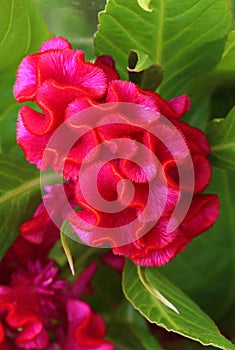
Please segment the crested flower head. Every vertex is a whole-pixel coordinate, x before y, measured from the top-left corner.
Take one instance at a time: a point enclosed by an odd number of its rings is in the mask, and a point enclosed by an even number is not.
[[[206,136],[199,130],[179,120],[190,108],[190,101],[187,95],[178,96],[167,101],[155,92],[141,89],[134,83],[120,80],[113,59],[108,56],[101,56],[94,63],[86,62],[81,51],[72,49],[67,40],[60,37],[46,41],[38,53],[24,58],[18,70],[14,93],[18,102],[33,100],[42,111],[41,113],[25,105],[19,110],[17,139],[28,161],[37,165],[39,169],[44,170],[51,166],[56,172],[60,172],[72,187],[71,200],[83,209],[69,215],[69,221],[80,240],[89,245],[100,246],[107,244],[112,248],[114,253],[128,257],[136,263],[145,266],[159,266],[167,263],[183,250],[192,239],[211,227],[218,215],[219,203],[217,196],[202,193],[209,183],[211,176],[211,169],[208,159],[210,151]],[[30,223],[35,224],[38,215],[44,215],[49,225],[50,221],[42,206]],[[185,210],[177,211],[178,205],[184,202],[188,203]],[[28,223],[20,228],[29,239],[27,228]],[[113,202],[119,210],[110,211],[109,206]],[[96,183],[92,180],[96,174]],[[39,238],[35,234],[31,239]]]

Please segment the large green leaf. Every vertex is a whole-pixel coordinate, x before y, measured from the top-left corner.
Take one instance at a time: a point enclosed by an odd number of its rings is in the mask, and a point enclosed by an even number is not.
[[[132,305],[125,299],[122,302],[116,311],[114,316],[107,318],[108,330],[108,338],[112,341],[115,346],[115,349],[120,350],[126,349],[127,350],[163,350],[162,348],[156,339],[151,333],[147,323],[145,319],[138,311],[134,309]],[[130,336],[126,336],[127,332]]]
[[[221,349],[229,349],[234,350],[235,348],[227,339],[222,336],[215,324],[196,304],[179,289],[163,276],[160,272],[158,268],[142,268],[133,264],[129,261],[126,265],[123,276],[123,288],[125,295],[135,308],[141,312],[150,322],[155,323],[164,328],[199,342],[204,345],[212,345]],[[172,307],[166,306],[166,302],[163,303],[158,297],[159,294],[168,301],[170,305],[174,305],[175,311]]]
[[[20,107],[17,103],[13,102],[13,103],[9,105],[9,107],[4,110],[2,114],[0,114],[0,153],[5,154],[13,158],[19,158],[23,159],[24,157],[23,152],[16,142],[16,123],[18,112],[18,111]]]
[[[50,37],[44,22],[40,16],[33,0],[0,0],[0,24],[0,100],[0,146],[1,152],[17,157],[22,157],[22,153],[20,153],[16,146],[15,135],[15,126],[18,108],[19,108],[13,96],[13,87],[17,68],[22,58],[27,54],[36,52],[39,48],[43,41]]]
[[[41,18],[33,1],[31,0],[0,0],[0,6],[1,10],[0,15],[0,21],[1,25],[0,30],[0,70],[6,69],[14,64],[27,54],[35,51],[42,42],[47,39],[48,33],[45,24]]]
[[[120,304],[115,306],[115,313],[110,313],[110,308],[106,309],[105,319],[107,326],[107,339],[111,341],[114,345],[116,350],[163,350],[162,346],[161,346],[156,338],[152,333],[148,324],[146,320],[138,311],[133,308],[132,304],[128,302],[124,297]],[[104,315],[104,310],[101,314]]]
[[[235,22],[234,18],[235,10],[235,5],[234,0],[228,0],[228,3],[230,8],[233,13],[233,19],[232,28],[235,29]]]
[[[226,118],[216,119],[212,120],[209,124],[207,128],[207,136],[209,140],[211,148],[211,161],[213,165],[227,169],[231,169],[235,170],[235,106],[230,112]]]
[[[235,184],[234,179],[235,173],[231,171],[227,171],[214,167],[212,180],[207,192],[218,194],[220,199],[220,215],[217,221],[211,229],[194,240],[188,246],[184,252],[180,254],[170,263],[160,269],[162,273],[186,293],[195,301],[208,313],[212,316],[224,331],[225,328],[225,321],[230,313],[233,313],[232,327],[234,328],[235,292],[235,236],[234,234],[235,220],[234,214],[235,210],[235,197],[234,199]]]
[[[39,173],[35,168],[24,161],[19,161],[11,160],[4,156],[0,155],[0,220],[1,224],[0,229],[0,258],[1,258],[17,236],[19,232],[18,228],[20,224],[30,218],[38,203],[40,198],[40,184]]]
[[[117,64],[117,68],[122,78],[127,79],[127,73],[126,69],[129,51],[133,49],[139,50],[148,55],[157,64],[163,67],[164,79],[159,91],[166,98],[190,91],[193,83],[200,79],[214,68],[220,59],[228,32],[231,25],[231,13],[226,0],[193,0],[185,1],[165,0],[152,0],[150,6],[154,11],[146,12],[139,6],[136,0],[108,0],[105,11],[100,13],[100,23],[95,41],[97,55],[108,54],[113,56]],[[202,86],[198,86],[199,91]]]
[[[222,58],[216,69],[217,72],[223,73],[230,72],[234,72],[235,74],[235,30],[232,30],[229,34],[227,40],[224,51],[222,57]]]
[[[132,324],[128,322],[112,320],[108,326],[108,338],[114,345],[116,350],[134,350],[132,349],[139,350],[164,350],[159,344],[155,338],[151,335],[148,329],[143,329]],[[128,338],[127,336],[128,333]]]

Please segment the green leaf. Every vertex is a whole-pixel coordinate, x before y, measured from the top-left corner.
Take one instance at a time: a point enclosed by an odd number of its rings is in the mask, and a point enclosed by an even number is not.
[[[49,38],[49,34],[43,21],[38,12],[33,0],[0,0],[0,21],[1,25],[0,30],[0,96],[1,105],[0,126],[0,148],[1,152],[6,153],[11,156],[22,158],[22,153],[16,145],[15,134],[15,130],[17,114],[19,107],[13,97],[13,89],[17,68],[22,58],[28,54],[36,52],[39,48],[43,41]]]
[[[10,104],[8,108],[7,107],[1,115],[0,113],[0,153],[5,154],[6,154],[12,158],[20,159],[24,159],[24,155],[22,149],[17,145],[16,140],[16,123],[17,119],[18,111],[20,107],[17,103],[13,102],[14,103]]]
[[[229,33],[225,47],[221,60],[216,69],[217,73],[220,72],[220,73],[231,72],[235,72],[235,30],[234,30]]]
[[[97,55],[108,54],[112,55],[116,62],[117,68],[122,78],[127,79],[127,73],[126,69],[129,51],[133,49],[141,51],[150,57],[154,63],[162,66],[164,73],[164,79],[159,91],[166,99],[182,93],[188,93],[195,86],[200,90],[202,86],[196,84],[202,77],[213,69],[220,60],[225,42],[231,23],[231,13],[226,0],[199,0],[180,1],[170,0],[151,0],[152,13],[144,12],[139,6],[136,0],[108,0],[105,11],[100,13],[99,19],[100,23],[95,39],[96,51]]]
[[[137,84],[143,89],[150,89],[154,91],[160,84],[162,80],[163,76],[163,72],[161,67],[153,62],[149,57],[149,56],[139,51],[135,50],[131,50],[128,61],[129,80]]]
[[[196,93],[192,93],[193,98],[191,100],[192,106],[189,112],[188,112],[183,116],[182,121],[184,121],[188,123],[192,126],[194,126],[201,129],[201,130],[205,130],[206,127],[211,116],[210,102],[211,92],[212,88],[205,83],[207,82],[205,82],[201,91]]]
[[[152,12],[152,8],[151,10],[149,7],[151,0],[137,0],[138,3],[141,8],[148,12]]]
[[[86,251],[93,251],[92,262],[96,261],[98,265],[98,268],[92,280],[92,285],[95,292],[89,295],[83,297],[92,307],[97,312],[105,316],[110,317],[110,322],[112,322],[112,318],[116,316],[117,307],[123,299],[123,295],[121,287],[121,274],[116,272],[110,267],[105,264],[101,263],[100,257],[98,256],[105,252],[101,249],[86,247]]]
[[[148,329],[143,330],[143,329],[132,324],[127,322],[113,320],[108,326],[108,338],[114,345],[116,350],[134,350],[132,349],[139,350],[164,350],[157,341],[151,334]],[[128,337],[126,336],[128,333]]]
[[[68,220],[66,219],[63,224],[61,228],[60,233],[61,243],[63,248],[66,255],[69,266],[73,276],[74,275],[75,275],[73,259],[69,245],[68,238],[63,232],[65,226],[69,225]]]
[[[211,77],[213,84],[213,86],[223,85],[225,84],[229,87],[234,87],[235,85],[234,83],[235,79],[235,30],[232,30],[228,35],[224,51],[221,60],[214,71],[212,72]]]
[[[234,330],[235,290],[235,236],[234,234],[235,220],[234,214],[235,210],[235,197],[234,199],[235,184],[234,180],[235,172],[214,168],[213,173],[212,180],[206,193],[215,193],[219,196],[220,202],[220,216],[212,228],[195,239],[188,245],[184,252],[180,254],[170,263],[160,268],[161,273],[162,273],[186,293],[219,324],[220,328],[225,331],[225,323],[228,319],[228,315],[233,312],[233,316],[231,325]]]
[[[226,84],[218,84],[214,90],[212,96],[211,95],[210,108],[210,115],[214,117],[212,118],[218,119],[225,118],[234,106],[235,86],[231,86],[231,85],[224,83]]]
[[[123,290],[127,298],[139,312],[145,316],[150,322],[155,323],[169,331],[173,331],[186,337],[197,341],[204,345],[212,345],[218,348],[228,350],[234,350],[235,348],[227,339],[223,337],[214,323],[196,304],[179,289],[168,280],[160,273],[158,268],[141,268],[141,272],[151,288],[160,292],[179,312],[179,314],[174,311],[164,304],[145,288],[147,287],[142,283],[138,273],[138,266],[128,261],[125,268],[123,276]]]
[[[139,72],[143,71],[147,69],[154,64],[152,60],[151,60],[149,56],[140,51],[135,50],[131,50],[129,57],[129,60],[128,71],[133,72]]]
[[[235,169],[235,106],[229,113],[226,118],[216,119],[212,120],[208,125],[206,133],[211,147],[211,154],[210,158],[213,165],[223,168],[228,169]]]
[[[232,28],[235,29],[235,23],[234,19],[235,9],[235,5],[234,0],[228,0],[228,2],[230,9],[233,13],[233,19]]]
[[[142,350],[163,350],[155,337],[151,334],[150,329],[145,319],[138,311],[134,309],[132,305],[125,299],[122,302],[115,313],[115,317],[111,317],[107,320],[108,328],[108,332],[107,337],[112,341],[115,346],[115,349],[120,350],[126,349],[129,350],[135,349]],[[127,331],[130,336],[126,337]]]
[[[4,254],[15,239],[19,232],[19,225],[31,217],[41,196],[39,173],[35,168],[24,161],[18,161],[12,160],[0,154],[0,220],[1,224],[0,229],[0,258],[2,258]]]
[[[0,21],[1,25],[0,30],[0,71],[13,65],[30,52],[34,52],[42,42],[48,38],[48,33],[44,22],[41,18],[33,1],[31,0],[0,0],[0,6],[1,10],[0,15]]]

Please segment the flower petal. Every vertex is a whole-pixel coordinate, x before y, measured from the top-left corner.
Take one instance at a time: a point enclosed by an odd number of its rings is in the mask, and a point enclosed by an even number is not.
[[[40,170],[44,151],[49,140],[51,135],[49,134],[42,136],[37,136],[32,134],[26,129],[22,120],[22,109],[24,114],[26,107],[22,107],[19,112],[19,114],[17,126],[17,142],[24,152],[25,157],[29,162],[35,164]],[[29,112],[27,109],[27,113],[30,112],[31,114],[31,109]]]
[[[22,102],[32,100],[36,97],[35,96],[37,88],[37,66],[39,55],[35,54],[36,55],[30,55],[25,57],[20,64],[17,72],[17,76],[16,81],[14,87],[14,96],[17,101],[18,102]]]
[[[66,86],[75,87],[85,90],[87,94],[95,98],[101,98],[106,91],[106,87],[107,81],[104,72],[93,64],[84,61],[84,55],[82,51],[76,50],[65,49],[63,50],[58,50],[46,52],[40,56],[37,66],[38,70],[39,85],[41,85],[44,81],[49,79]]]
[[[194,196],[191,205],[187,214],[184,220],[181,225],[181,226],[185,233],[191,237],[194,237],[207,230],[213,225],[217,218],[219,214],[219,201],[218,196],[210,194],[201,194]]]
[[[72,48],[71,45],[67,39],[57,36],[59,37],[55,37],[44,42],[41,47],[39,52],[44,52],[49,50],[66,49],[70,49]]]
[[[106,331],[106,327],[104,322],[100,315],[93,313],[89,305],[84,302],[70,299],[67,303],[67,310],[69,322],[69,326],[66,345],[65,350],[77,350],[79,349],[90,350],[91,348],[95,350],[115,350],[112,344],[102,339],[105,335]]]
[[[118,80],[119,78],[119,76],[115,68],[115,63],[111,56],[105,55],[98,57],[95,62],[95,65],[103,70],[106,75],[108,82],[114,80]]]

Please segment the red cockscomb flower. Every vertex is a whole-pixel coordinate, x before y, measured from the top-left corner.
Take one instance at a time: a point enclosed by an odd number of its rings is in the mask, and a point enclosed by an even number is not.
[[[199,130],[179,120],[190,108],[189,98],[185,95],[166,101],[153,91],[141,90],[136,84],[119,80],[113,61],[108,55],[98,58],[94,64],[85,62],[83,52],[76,50],[72,50],[70,45],[64,38],[55,38],[44,43],[39,53],[25,58],[19,67],[15,89],[15,97],[19,102],[34,100],[44,113],[39,113],[27,107],[22,107],[19,113],[17,141],[24,150],[27,159],[43,170],[51,165],[56,172],[62,172],[65,179],[74,182],[74,201],[84,209],[72,214],[69,218],[75,232],[84,243],[97,246],[109,243],[114,253],[126,256],[136,263],[146,266],[155,266],[167,263],[183,250],[191,239],[209,228],[215,221],[218,215],[219,205],[217,196],[201,194],[210,182],[211,168],[208,160],[209,146],[204,134]],[[97,195],[96,187],[103,198],[108,202],[116,201],[120,208],[119,212],[106,212],[104,206],[96,206],[89,202],[88,197],[95,200]],[[190,195],[191,203],[180,221],[174,210],[180,201]],[[101,168],[97,177],[97,186],[92,183],[92,175],[103,161],[107,149],[113,154]],[[137,113],[132,119],[122,110],[114,110],[118,104],[139,107],[132,111]],[[63,132],[58,139],[48,146],[48,142],[63,123]],[[86,183],[81,186],[82,173],[81,168],[84,164],[87,172]],[[132,182],[134,193],[131,201],[128,181]],[[168,232],[168,225],[175,221],[175,226],[172,232]],[[109,232],[111,228],[116,228],[116,236],[111,236]],[[68,154],[65,148],[74,140]],[[184,180],[181,184],[180,173],[184,175]],[[141,121],[141,125],[135,124],[135,119]],[[90,106],[95,115],[89,114]],[[102,150],[96,150],[100,145],[104,146]],[[192,186],[192,176],[195,180]]]

